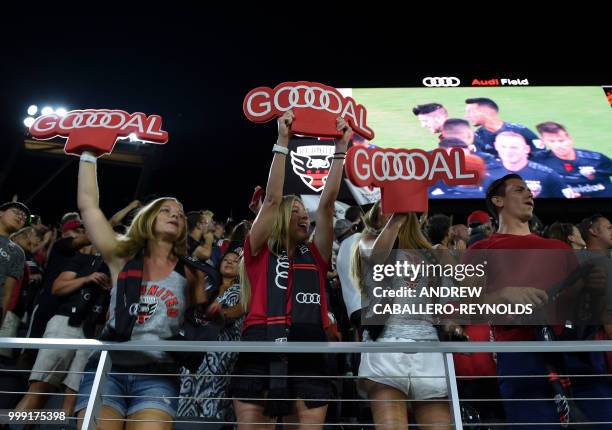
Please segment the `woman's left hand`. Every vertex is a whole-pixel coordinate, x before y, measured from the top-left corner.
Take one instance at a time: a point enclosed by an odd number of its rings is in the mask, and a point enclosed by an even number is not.
[[[342,131],[343,135],[341,139],[337,141],[336,146],[336,150],[341,150],[346,151],[347,147],[348,147],[348,143],[352,135],[352,129],[344,118],[338,117],[336,120],[336,127],[338,131]]]

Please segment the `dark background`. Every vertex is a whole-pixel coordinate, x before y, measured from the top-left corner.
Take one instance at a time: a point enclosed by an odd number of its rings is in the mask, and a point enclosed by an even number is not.
[[[30,196],[70,158],[29,155],[22,149],[26,131],[22,123],[29,105],[77,108],[115,108],[161,115],[171,141],[158,149],[153,161],[156,167],[136,197],[152,194],[177,196],[188,210],[211,208],[217,219],[251,217],[247,207],[254,185],[265,185],[276,131],[274,123],[252,124],[242,114],[242,98],[252,87],[273,86],[283,81],[310,80],[338,87],[418,86],[424,76],[459,76],[463,81],[476,77],[528,77],[532,85],[611,85],[612,75],[606,61],[609,24],[590,21],[589,32],[565,29],[554,17],[532,18],[528,24],[513,20],[503,23],[490,19],[446,23],[436,15],[403,15],[390,22],[390,13],[380,19],[369,16],[334,16],[325,10],[308,17],[292,14],[284,16],[214,13],[186,10],[182,12],[156,16],[94,15],[75,17],[39,17],[26,13],[7,15],[0,31],[2,39],[0,74],[2,135],[0,165],[0,201],[7,201],[16,193],[22,201]],[[76,159],[28,204],[46,223],[56,221],[65,211],[76,210],[76,185],[77,163]],[[108,216],[135,198],[140,170],[101,163],[100,168],[101,205]],[[536,213],[547,222],[556,219],[577,220],[593,210],[608,212],[610,201],[537,201]],[[457,213],[456,222],[464,222],[466,213],[484,207],[481,201],[430,201],[431,212]]]

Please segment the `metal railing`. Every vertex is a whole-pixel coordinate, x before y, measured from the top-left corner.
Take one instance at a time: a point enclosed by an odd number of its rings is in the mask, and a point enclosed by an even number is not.
[[[452,426],[458,430],[463,430],[463,425],[459,400],[479,402],[490,401],[492,399],[460,399],[457,383],[462,377],[456,376],[453,358],[453,353],[476,353],[480,352],[497,353],[530,352],[601,352],[612,351],[612,340],[580,341],[557,341],[553,342],[537,341],[493,342],[343,342],[328,343],[324,342],[232,342],[210,341],[204,342],[176,341],[134,341],[118,343],[86,339],[81,340],[49,338],[0,338],[0,348],[17,349],[60,349],[102,351],[96,370],[92,388],[83,419],[82,430],[95,430],[102,404],[102,389],[111,368],[110,351],[167,351],[203,353],[208,352],[265,353],[298,353],[302,354],[317,353],[333,354],[348,353],[442,353],[444,358],[445,375],[435,376],[420,376],[426,378],[445,378],[447,387]],[[545,423],[490,423],[486,424],[469,424],[477,427],[498,425],[511,426],[531,425],[540,426]],[[504,375],[504,378],[545,378],[549,375]],[[375,426],[375,424],[342,423],[336,424],[325,423],[332,426]],[[317,399],[315,400],[373,402],[368,399]],[[502,399],[506,401],[549,401],[554,399],[531,398],[533,399]],[[325,378],[341,378],[361,379],[366,378],[361,376],[325,376]],[[577,423],[579,425],[612,425],[608,422],[588,423]],[[592,377],[595,375],[559,375],[570,377]],[[191,376],[195,377],[200,375],[170,375],[154,374],[158,376]],[[238,424],[235,422],[214,422],[218,424]],[[213,375],[219,377],[241,376],[239,375]],[[497,376],[484,376],[481,378],[497,378]],[[174,423],[184,422],[177,418]],[[584,398],[572,400],[590,400]],[[595,400],[612,400],[598,398]],[[194,424],[198,422],[183,421]]]

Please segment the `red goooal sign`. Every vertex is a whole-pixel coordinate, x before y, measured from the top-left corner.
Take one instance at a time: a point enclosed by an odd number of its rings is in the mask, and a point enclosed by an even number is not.
[[[428,210],[428,186],[440,180],[450,185],[466,185],[477,184],[484,169],[484,162],[477,156],[466,156],[462,150],[456,148],[447,153],[444,149],[438,149],[428,152],[418,149],[402,149],[368,148],[355,146],[349,149],[346,159],[345,170],[348,178],[354,185],[362,187],[371,186],[380,187],[383,213],[424,212]]]
[[[278,85],[273,89],[266,87],[259,87],[252,90],[246,95],[243,104],[243,112],[249,120],[259,123],[268,121],[275,117],[282,116],[287,110],[293,110],[295,117],[291,128],[294,133],[318,137],[341,138],[343,132],[336,130],[336,118],[340,116],[345,119],[356,133],[368,140],[374,139],[374,131],[367,126],[366,122],[367,112],[364,106],[358,104],[350,97],[343,97],[337,89],[319,83],[300,81],[298,82],[285,82]]]
[[[121,110],[99,109],[101,110],[88,109],[71,111],[63,116],[52,114],[39,116],[29,129],[30,134],[36,139],[48,139],[59,136],[68,138],[64,149],[66,153],[79,155],[86,150],[94,152],[98,155],[111,153],[118,138],[127,136],[134,133],[139,140],[159,144],[168,143],[168,132],[161,130],[162,118],[158,115],[147,116],[139,112],[131,114]]]

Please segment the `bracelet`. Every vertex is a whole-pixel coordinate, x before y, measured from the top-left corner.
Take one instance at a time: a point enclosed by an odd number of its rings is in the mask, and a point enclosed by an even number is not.
[[[346,155],[346,152],[337,152],[333,154],[334,156],[339,155]]]
[[[276,143],[273,147],[272,152],[280,153],[286,155],[289,153],[289,152],[288,148],[277,144]]]
[[[343,160],[346,158],[344,157],[341,156],[337,157],[333,157],[334,160]]]
[[[94,156],[89,152],[86,151],[82,153],[80,157],[80,160],[84,162],[96,164],[97,162],[97,157]]]

